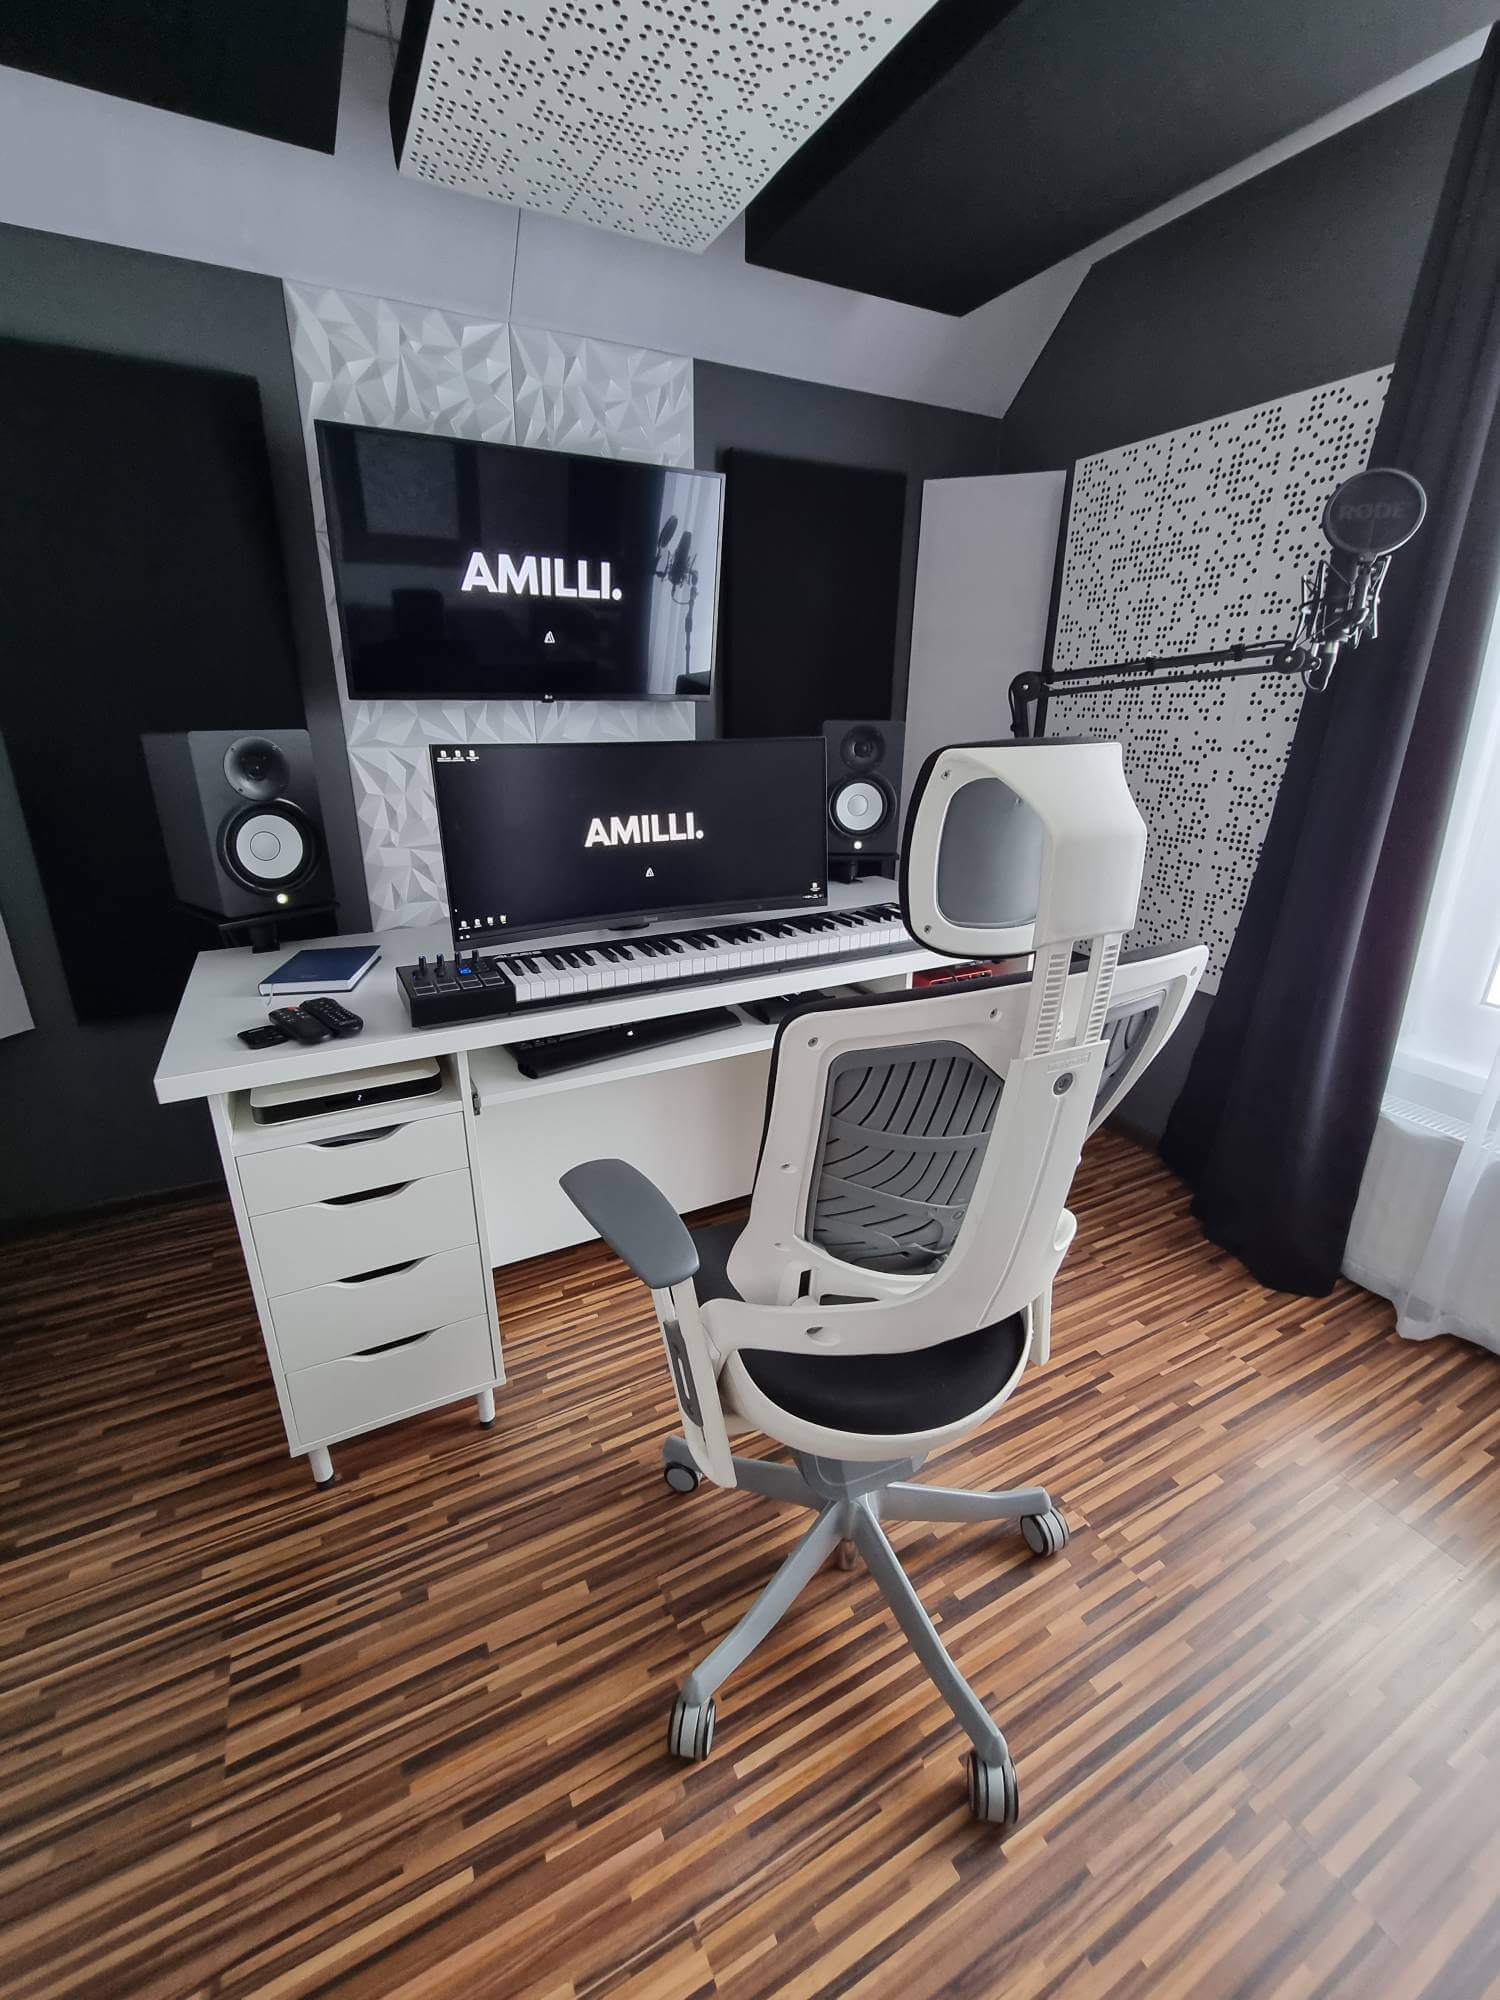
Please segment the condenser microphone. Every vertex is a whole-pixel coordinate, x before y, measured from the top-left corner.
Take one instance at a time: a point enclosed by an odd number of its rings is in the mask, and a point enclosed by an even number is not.
[[[1424,520],[1427,503],[1425,491],[1416,477],[1395,468],[1370,468],[1343,481],[1325,505],[1320,526],[1333,549],[1370,562],[1388,556],[1412,538]]]
[[[668,575],[670,589],[675,591],[688,581],[692,573],[692,531],[684,530],[671,559]]]
[[[1391,555],[1414,536],[1426,516],[1426,492],[1415,477],[1396,468],[1382,467],[1359,472],[1342,483],[1326,503],[1320,523],[1334,555],[1320,560],[1305,584],[1292,650],[1301,659],[1304,682],[1314,692],[1327,688],[1341,646],[1357,647],[1365,636],[1378,633],[1378,600]]]

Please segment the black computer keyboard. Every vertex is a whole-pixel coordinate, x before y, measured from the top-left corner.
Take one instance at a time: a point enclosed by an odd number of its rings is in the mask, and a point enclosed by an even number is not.
[[[510,1051],[522,1075],[532,1080],[605,1061],[631,1052],[693,1038],[738,1025],[738,1017],[730,1008],[720,1007],[511,1044]]]

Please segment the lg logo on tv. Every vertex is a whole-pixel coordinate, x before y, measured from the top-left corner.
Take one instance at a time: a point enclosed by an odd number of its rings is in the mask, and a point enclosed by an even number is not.
[[[460,589],[465,592],[482,590],[495,594],[533,595],[540,598],[621,601],[623,591],[612,583],[609,560],[597,562],[598,585],[590,585],[590,560],[581,558],[572,564],[573,581],[569,582],[569,559],[562,557],[525,555],[518,561],[506,552],[497,553],[493,569],[482,551],[473,551]]]
[[[694,812],[685,812],[680,819],[676,812],[665,814],[638,814],[625,817],[611,816],[608,821],[601,817],[591,818],[583,845],[586,849],[598,846],[615,847],[631,845],[662,844],[704,839],[704,829],[697,827]]]

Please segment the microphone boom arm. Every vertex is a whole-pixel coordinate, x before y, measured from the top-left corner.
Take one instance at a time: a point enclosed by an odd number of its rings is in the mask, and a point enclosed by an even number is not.
[[[1336,559],[1320,558],[1304,582],[1294,632],[1285,640],[1257,640],[1194,653],[1153,656],[1069,669],[1044,668],[1015,676],[1008,687],[1012,732],[1017,739],[1042,734],[1050,700],[1073,691],[1102,693],[1161,686],[1183,686],[1256,674],[1299,674],[1310,692],[1326,690],[1342,646],[1357,647],[1365,637],[1378,635],[1378,601],[1393,549],[1414,534],[1427,504],[1420,485],[1409,475],[1387,471],[1356,475],[1335,493],[1330,509],[1369,479],[1399,480],[1414,491],[1410,521],[1388,545],[1357,548],[1332,536]]]
[[[1227,648],[1191,654],[1151,656],[1090,667],[1023,673],[1012,678],[1009,690],[1012,733],[1017,739],[1040,734],[1045,723],[1047,702],[1054,696],[1072,691],[1098,693],[1162,686],[1184,686],[1250,675],[1307,672],[1307,655],[1293,640],[1240,642]],[[1038,705],[1033,725],[1026,712],[1031,703]]]

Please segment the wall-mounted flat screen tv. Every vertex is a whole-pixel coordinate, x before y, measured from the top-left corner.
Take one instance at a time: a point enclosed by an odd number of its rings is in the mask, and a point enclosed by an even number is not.
[[[712,689],[722,502],[722,476],[620,460],[318,421],[316,428],[350,698],[682,700],[706,698]]]

